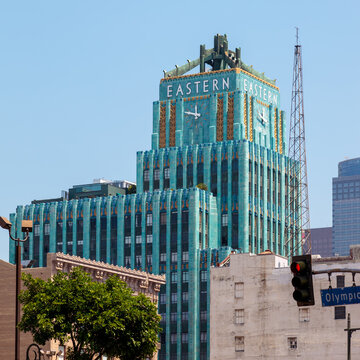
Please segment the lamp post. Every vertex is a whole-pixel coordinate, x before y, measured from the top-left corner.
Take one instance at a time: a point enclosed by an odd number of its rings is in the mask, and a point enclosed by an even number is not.
[[[15,313],[15,360],[20,360],[20,353],[19,355],[20,347],[20,330],[18,329],[18,325],[20,318],[20,305],[18,297],[20,292],[21,280],[21,251],[20,242],[24,242],[28,240],[29,234],[32,230],[33,225],[31,220],[22,220],[22,232],[26,233],[25,239],[15,238],[11,235],[11,231],[12,223],[8,219],[4,217],[0,217],[0,224],[1,228],[8,230],[9,236],[12,240],[16,242],[15,246],[16,276],[16,298],[15,302],[16,306]]]
[[[52,350],[48,351],[45,351],[39,347],[39,345],[35,343],[32,344],[28,346],[26,353],[26,360],[40,360],[45,359],[45,355],[49,360],[52,359],[55,355],[55,359],[58,360],[60,355],[64,355],[63,351],[61,351],[61,350],[57,352]]]

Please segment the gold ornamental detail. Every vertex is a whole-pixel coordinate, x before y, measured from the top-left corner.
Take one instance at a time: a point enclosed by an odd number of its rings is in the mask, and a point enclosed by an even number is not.
[[[248,130],[247,113],[247,95],[245,92],[244,96],[243,109],[244,109],[243,114],[244,112],[244,121],[245,135],[245,139],[248,139]]]
[[[163,148],[166,147],[166,106],[165,104],[160,106],[160,115],[159,138],[159,148]]]
[[[278,144],[277,127],[278,127],[277,120],[278,120],[277,117],[277,108],[275,108],[274,111],[274,129],[275,145],[275,151],[278,151]]]
[[[217,104],[217,131],[216,129],[217,135],[217,141],[223,141],[223,98],[218,97]]]
[[[249,140],[252,142],[253,140],[253,117],[252,102],[252,98],[250,95],[249,100],[249,124],[250,130],[249,128],[250,134]]]
[[[280,110],[279,115],[279,151],[281,155],[283,152],[283,138],[282,134],[283,136],[282,121],[282,114]]]
[[[228,97],[228,102],[227,121],[227,140],[232,140],[234,137],[234,97],[229,94]]]
[[[169,146],[171,147],[175,147],[175,141],[176,121],[176,103],[171,103],[170,118],[170,127],[169,142]]]

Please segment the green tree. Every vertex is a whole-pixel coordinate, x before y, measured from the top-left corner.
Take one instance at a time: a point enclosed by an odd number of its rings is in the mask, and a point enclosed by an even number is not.
[[[98,360],[105,354],[110,357],[119,357],[123,360],[139,360],[152,356],[156,349],[160,327],[160,317],[157,313],[157,308],[145,295],[141,294],[135,296],[130,288],[116,276],[112,276],[104,283],[92,281],[89,275],[79,268],[75,268],[71,273],[58,272],[53,278],[46,281],[38,278],[34,278],[29,274],[23,274],[23,281],[26,289],[21,292],[20,297],[23,313],[19,328],[25,332],[31,332],[35,342],[44,345],[46,341],[53,339],[65,343],[69,341],[71,346],[67,353],[67,358],[73,360]]]
[[[202,190],[203,190],[207,191],[208,189],[207,185],[204,183],[198,183],[196,187]]]
[[[137,189],[136,186],[137,185],[131,185],[127,188],[126,193],[129,194],[136,194]]]

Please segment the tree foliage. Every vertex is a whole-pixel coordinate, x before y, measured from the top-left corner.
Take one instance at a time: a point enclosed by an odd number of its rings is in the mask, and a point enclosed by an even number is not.
[[[20,301],[23,306],[23,313],[19,328],[23,331],[32,333],[34,341],[42,345],[51,339],[57,340],[63,343],[70,341],[71,347],[67,353],[67,359],[88,360],[98,360],[105,354],[110,357],[119,357],[123,360],[139,360],[152,356],[156,349],[160,328],[159,324],[160,320],[156,307],[143,293],[135,296],[130,288],[116,276],[111,277],[104,283],[92,281],[88,273],[76,267],[71,273],[58,272],[53,278],[46,281],[33,277],[29,274],[23,274],[23,282],[27,289],[22,291],[20,295]]]
[[[204,183],[198,183],[196,187],[202,190],[203,190],[207,191],[208,189],[207,185]]]
[[[129,194],[136,194],[137,189],[136,186],[137,185],[131,185],[127,188],[126,193]]]

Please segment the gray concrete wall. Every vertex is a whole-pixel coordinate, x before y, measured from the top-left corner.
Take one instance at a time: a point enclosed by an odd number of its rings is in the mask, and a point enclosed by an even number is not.
[[[315,306],[299,308],[292,297],[293,288],[291,284],[292,275],[285,258],[271,254],[264,255],[235,254],[230,256],[230,267],[211,268],[210,313],[210,356],[212,360],[243,359],[290,359],[294,358],[342,360],[346,358],[346,346],[347,336],[345,330],[347,323],[346,319],[334,320],[334,307],[321,307],[320,289],[326,289],[329,285],[327,274],[314,277]],[[348,258],[313,262],[313,269],[325,269],[339,267],[356,268],[360,269],[360,261]],[[346,313],[351,313],[353,327],[360,327],[360,305],[346,305]],[[352,353],[355,360],[360,352],[360,332],[353,334],[352,343]],[[235,282],[244,282],[244,298],[235,298]],[[244,324],[235,324],[235,309],[244,309]],[[237,336],[244,336],[244,351],[235,351],[235,340]],[[297,349],[289,348],[288,338],[297,338]],[[303,321],[300,317],[300,311],[309,311],[309,321]],[[352,286],[351,274],[345,274],[345,286]],[[333,274],[332,279],[332,286],[336,288],[336,276],[341,274]],[[360,284],[360,274],[358,279]]]

